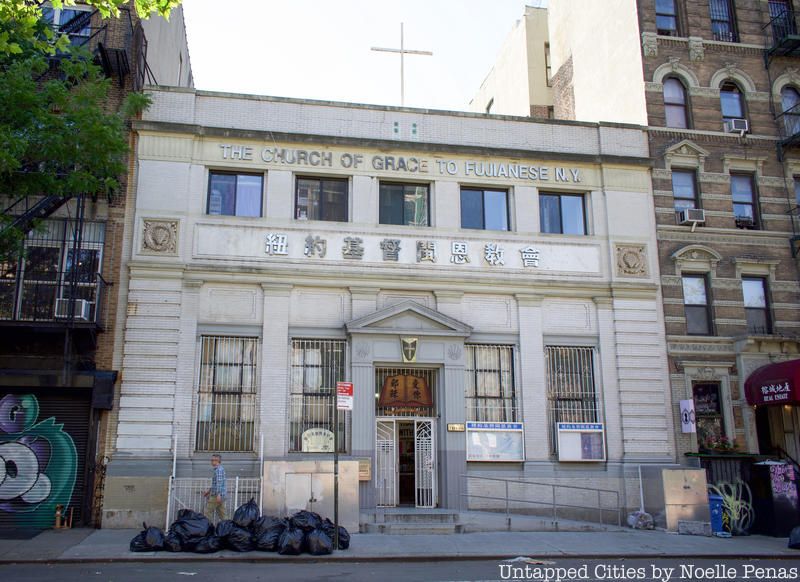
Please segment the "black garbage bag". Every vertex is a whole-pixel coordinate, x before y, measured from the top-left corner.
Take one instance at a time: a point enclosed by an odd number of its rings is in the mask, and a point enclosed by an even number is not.
[[[131,541],[129,546],[130,552],[140,552],[151,551],[147,545],[145,541],[145,533],[141,532],[135,536]]]
[[[322,555],[331,554],[333,550],[333,541],[323,529],[319,528],[306,534],[305,542],[308,553],[315,556]]]
[[[134,552],[157,551],[163,550],[164,546],[164,534],[161,529],[154,527],[149,527],[143,522],[143,531],[138,534],[131,540],[129,548]]]
[[[225,538],[225,546],[232,550],[240,552],[247,552],[255,549],[255,545],[252,538],[252,535],[249,530],[234,526]]]
[[[338,549],[343,550],[348,549],[350,544],[350,534],[343,526],[339,526],[338,531]]]
[[[788,548],[793,549],[800,549],[800,525],[792,529],[790,533],[788,544]]]
[[[304,548],[304,537],[305,535],[302,529],[290,526],[290,527],[284,530],[279,539],[278,553],[282,555],[297,555],[301,554]]]
[[[349,548],[350,540],[350,534],[343,526],[339,526],[339,532],[338,549],[343,550]],[[332,540],[334,539],[335,525],[327,517],[322,523],[320,527]]]
[[[249,528],[253,522],[259,519],[260,515],[259,505],[257,504],[252,497],[248,502],[240,506],[234,513],[233,520],[236,525],[243,528]]]
[[[170,531],[175,533],[180,539],[183,545],[196,543],[202,538],[213,535],[214,531],[214,526],[204,515],[190,510],[181,510],[178,515],[178,519],[170,526]],[[184,551],[188,551],[186,547],[183,547]]]
[[[293,527],[301,529],[306,532],[309,532],[319,527],[322,522],[322,518],[317,513],[303,510],[296,513],[290,518],[290,522]]]
[[[278,525],[282,525],[283,528],[288,527],[289,523],[286,518],[282,518],[267,516],[262,516],[251,525],[251,530],[255,536],[258,536]]]
[[[164,532],[159,528],[152,526],[148,527],[144,523],[145,529],[145,542],[153,551],[160,551],[164,549],[165,536]]]
[[[195,545],[193,551],[196,553],[205,554],[217,552],[223,549],[223,540],[219,537],[215,535],[211,535],[200,539]]]
[[[177,534],[173,532],[170,532],[166,534],[164,542],[164,550],[170,552],[182,552],[182,547],[181,540]]]
[[[224,540],[232,530],[236,527],[235,523],[231,520],[222,520],[217,523],[215,529],[214,535]]]
[[[257,550],[273,552],[278,551],[281,536],[286,528],[280,523],[270,528],[268,528],[255,538],[255,545]]]

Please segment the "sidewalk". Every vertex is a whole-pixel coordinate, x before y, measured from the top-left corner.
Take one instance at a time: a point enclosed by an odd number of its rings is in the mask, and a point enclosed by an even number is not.
[[[129,542],[138,530],[101,530],[78,529],[63,531],[46,531],[29,540],[0,540],[0,563],[159,561],[295,561],[299,560],[326,561],[429,561],[475,559],[501,559],[522,556],[538,558],[622,558],[694,557],[699,558],[737,558],[760,557],[800,559],[800,550],[787,549],[787,539],[758,536],[723,538],[685,536],[659,531],[628,530],[607,532],[504,532],[439,535],[408,535],[352,534],[350,549],[327,556],[282,556],[276,553],[258,552],[239,553],[228,551],[209,554],[154,552],[150,553],[133,553],[128,550]]]

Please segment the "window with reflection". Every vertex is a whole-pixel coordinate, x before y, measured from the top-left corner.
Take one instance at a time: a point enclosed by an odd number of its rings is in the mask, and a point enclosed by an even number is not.
[[[708,300],[708,287],[706,275],[699,274],[697,275],[682,275],[682,282],[684,301],[684,308],[686,323],[687,334],[692,335],[712,335],[710,304]]]
[[[299,177],[296,183],[296,218],[302,220],[313,220],[347,222],[349,214],[348,191],[348,181],[344,179]]]
[[[732,0],[709,0],[709,4],[711,23],[711,29],[714,40],[726,42],[738,42],[738,35],[736,30],[733,4]]]
[[[732,119],[741,119],[745,118],[744,104],[742,92],[736,84],[729,82],[725,82],[720,89],[720,96],[722,116],[724,121],[728,121]]]
[[[461,227],[471,229],[496,230],[505,231],[509,230],[508,201],[508,193],[504,190],[495,190],[468,188],[461,188]]]
[[[743,277],[742,282],[744,305],[745,309],[748,333],[753,334],[763,335],[771,333],[771,323],[769,315],[767,287],[765,278],[760,277]]]
[[[672,169],[672,184],[674,200],[674,207],[677,212],[688,208],[698,208],[696,185],[696,176],[694,171],[690,170],[680,170]]]
[[[242,174],[211,171],[209,175],[209,184],[207,208],[207,215],[222,215],[248,217],[260,217],[262,213],[263,176],[258,174]]]
[[[667,78],[664,82],[664,97],[666,126],[674,128],[688,128],[688,116],[686,91],[684,85],[677,78]]]
[[[782,112],[783,121],[787,136],[791,136],[800,133],[800,92],[795,88],[791,86],[786,86],[781,90]]]
[[[659,35],[678,36],[678,23],[676,3],[675,0],[655,0],[656,16],[656,24],[657,32]]]
[[[737,228],[756,228],[758,227],[753,176],[748,174],[733,174],[731,177],[731,190],[734,214]]]
[[[379,224],[418,226],[429,226],[429,186],[421,184],[381,183],[379,195]]]
[[[584,195],[548,193],[541,193],[539,197],[540,211],[540,222],[541,232],[546,233],[581,235],[586,235],[586,224]]]

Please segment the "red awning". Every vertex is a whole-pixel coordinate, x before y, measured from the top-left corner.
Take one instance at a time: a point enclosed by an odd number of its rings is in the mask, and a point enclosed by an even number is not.
[[[800,359],[766,365],[754,371],[745,382],[745,391],[748,404],[757,405],[800,404]]]

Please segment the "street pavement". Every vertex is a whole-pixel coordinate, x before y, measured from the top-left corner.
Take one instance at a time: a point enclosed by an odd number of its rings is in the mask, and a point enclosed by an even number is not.
[[[239,553],[228,550],[212,554],[154,552],[132,553],[127,546],[138,530],[90,529],[48,530],[29,540],[0,540],[0,564],[50,562],[60,564],[86,562],[223,562],[230,561],[289,562],[308,561],[345,562],[481,560],[495,560],[520,556],[539,558],[707,558],[769,558],[800,561],[800,550],[787,549],[787,539],[762,536],[723,538],[680,535],[662,531],[625,530],[597,532],[490,532],[444,535],[412,535],[352,534],[350,549],[327,556],[281,556],[276,553],[258,552]]]
[[[312,560],[289,562],[198,562],[187,560],[166,562],[0,564],[0,579],[29,582],[75,581],[152,582],[172,581],[213,582],[297,581],[310,582],[341,580],[349,582],[484,582],[500,580],[533,580],[555,582],[612,582],[697,582],[770,581],[796,579],[797,559],[731,559],[660,558],[602,559],[559,558],[543,560],[458,560],[403,562],[320,562]]]

